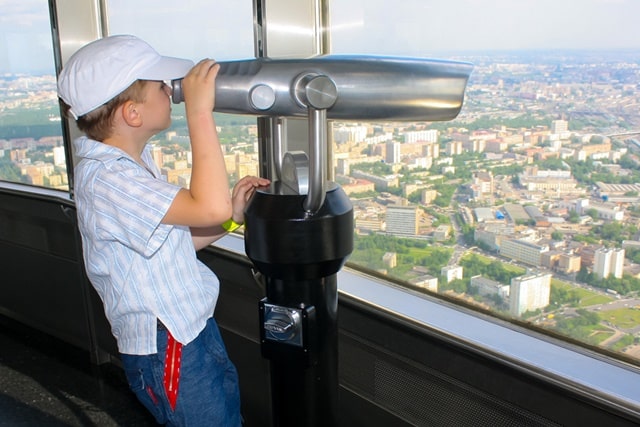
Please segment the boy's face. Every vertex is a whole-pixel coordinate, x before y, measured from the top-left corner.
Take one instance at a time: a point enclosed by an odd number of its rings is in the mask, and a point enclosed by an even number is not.
[[[167,129],[171,123],[171,108],[170,95],[171,91],[170,87],[161,81],[149,81],[144,90],[144,102],[142,103],[144,110],[144,126],[154,133]]]

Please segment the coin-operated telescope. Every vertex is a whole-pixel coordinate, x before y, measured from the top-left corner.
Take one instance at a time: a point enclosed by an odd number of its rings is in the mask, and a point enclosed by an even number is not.
[[[326,180],[327,119],[381,121],[441,121],[455,119],[462,106],[464,91],[473,66],[469,63],[426,59],[367,56],[328,56],[302,59],[261,59],[221,62],[216,84],[216,112],[276,117],[307,117],[309,122],[308,153],[300,151],[285,152],[279,139],[274,138],[273,152],[282,154],[274,168],[277,174],[270,187],[256,191],[245,211],[245,249],[254,266],[265,277],[266,295],[259,307],[262,354],[271,364],[272,406],[275,426],[337,426],[338,388],[337,365],[337,274],[352,251],[354,226],[352,204],[338,184]],[[181,85],[179,79],[172,84],[174,102],[182,101]]]

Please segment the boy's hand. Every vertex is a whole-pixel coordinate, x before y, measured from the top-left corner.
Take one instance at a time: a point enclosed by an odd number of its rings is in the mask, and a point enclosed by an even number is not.
[[[270,184],[270,180],[263,178],[252,176],[246,176],[237,182],[233,189],[232,196],[232,202],[233,210],[232,217],[233,221],[239,224],[244,224],[244,210],[248,201],[255,191],[256,188],[268,186]]]
[[[194,66],[185,77],[182,83],[182,88],[185,101],[185,107],[188,113],[195,114],[204,113],[211,114],[215,105],[215,82],[220,66],[213,59],[204,59]]]

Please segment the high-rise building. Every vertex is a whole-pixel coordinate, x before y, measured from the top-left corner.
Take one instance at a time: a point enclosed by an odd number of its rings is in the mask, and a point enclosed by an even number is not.
[[[390,164],[399,163],[400,161],[400,143],[391,141],[386,144],[386,152],[385,161]]]
[[[478,294],[486,296],[491,296],[496,295],[504,299],[508,298],[509,296],[510,287],[499,282],[478,275],[471,277],[470,282],[470,287],[477,289]]]
[[[418,216],[418,208],[414,206],[388,205],[386,211],[386,230],[389,234],[405,236],[415,236],[418,232],[419,217]]]
[[[62,166],[66,165],[65,148],[62,146],[58,146],[53,148],[53,157],[54,165],[58,166]]]
[[[599,278],[606,278],[611,275],[617,278],[622,278],[624,262],[625,250],[623,249],[600,248],[595,251],[593,273]]]
[[[473,184],[478,190],[479,195],[489,195],[493,194],[494,190],[494,181],[493,176],[491,172],[482,171],[478,171],[473,174]]]
[[[397,253],[393,252],[386,252],[383,256],[382,260],[385,267],[390,268],[395,268],[397,265]]]
[[[568,121],[564,120],[553,120],[551,126],[551,132],[554,134],[561,134],[568,131]]]
[[[461,155],[463,151],[462,142],[460,141],[451,141],[446,143],[446,150],[447,155],[452,156]]]
[[[459,279],[463,279],[463,266],[453,265],[451,266],[446,266],[441,268],[441,276],[445,277],[447,284],[454,280]]]
[[[438,292],[438,283],[437,278],[430,275],[424,275],[414,278],[410,279],[408,282],[415,286],[426,289],[433,292]]]
[[[519,316],[528,311],[532,311],[546,307],[549,303],[550,299],[550,286],[552,273],[541,273],[517,277],[512,279],[509,292],[510,298],[510,313],[514,316]]]
[[[425,156],[434,158],[438,158],[440,153],[440,148],[439,144],[435,143],[426,143],[422,145],[422,155]]]
[[[368,128],[365,126],[348,126],[344,125],[333,129],[333,138],[336,143],[357,142],[363,141],[367,138]]]
[[[426,142],[437,142],[438,138],[438,131],[434,129],[429,130],[413,131],[405,132],[404,137],[404,143],[413,143],[421,141]]]
[[[162,147],[157,145],[153,145],[151,148],[151,155],[154,162],[159,169],[162,169],[164,165],[164,157],[162,149]]]
[[[599,278],[604,278],[608,277],[610,269],[611,263],[611,251],[607,248],[601,248],[596,250],[594,256],[594,260],[593,273]]]
[[[519,239],[503,239],[499,249],[501,255],[536,267],[541,265],[541,258],[542,254],[549,251],[549,246],[545,244],[541,245]]]
[[[625,254],[625,250],[619,248],[613,250],[610,274],[615,275],[613,276],[619,279],[623,277],[624,262]]]

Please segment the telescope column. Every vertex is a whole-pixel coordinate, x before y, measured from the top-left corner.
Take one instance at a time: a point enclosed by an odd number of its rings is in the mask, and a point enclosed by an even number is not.
[[[320,210],[310,217],[303,207],[305,196],[280,194],[276,184],[269,191],[259,190],[253,197],[245,213],[245,237],[247,254],[257,269],[266,277],[266,298],[260,302],[260,331],[263,356],[270,360],[272,403],[274,425],[279,427],[310,426],[324,427],[337,425],[338,364],[337,359],[337,273],[353,250],[353,212],[351,202],[341,188],[334,185],[327,191],[324,203]]]

